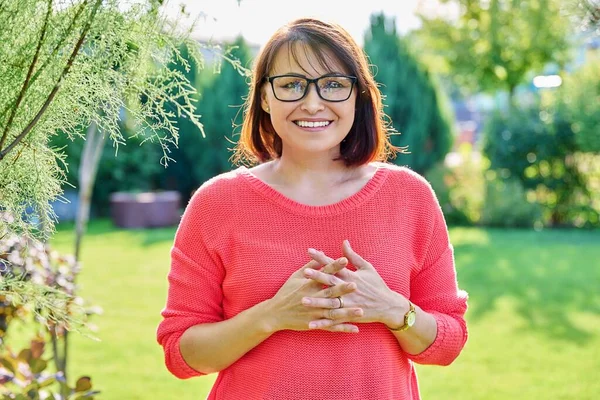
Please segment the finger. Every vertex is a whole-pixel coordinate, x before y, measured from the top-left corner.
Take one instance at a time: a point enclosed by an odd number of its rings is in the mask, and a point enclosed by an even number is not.
[[[307,297],[302,297],[302,304],[309,307],[317,308],[332,309],[341,308],[348,305],[343,302],[345,300],[340,300],[342,296],[330,297]]]
[[[336,276],[312,269],[304,269],[304,276],[315,281],[328,286],[333,286],[344,283],[344,281]]]
[[[336,324],[324,330],[334,332],[355,333],[359,333],[359,329],[356,325],[348,324]]]
[[[320,251],[317,250],[313,248],[309,248],[308,250],[308,254],[315,260],[319,262],[324,265],[334,262],[333,258],[327,256],[324,252]]]
[[[343,253],[352,264],[358,269],[363,269],[372,268],[372,265],[364,259],[357,253],[352,249],[348,240],[344,240],[342,248]]]
[[[310,304],[310,299],[335,299],[353,292],[357,289],[356,283],[352,282],[346,282],[344,283],[325,288],[318,292],[313,295],[305,297],[304,299],[307,299],[307,305]],[[335,301],[339,303],[339,299]]]
[[[324,265],[318,261],[313,259],[314,260],[311,260],[301,268],[301,271],[308,270],[313,270],[318,269]]]
[[[304,271],[308,269],[309,270],[313,270],[318,269],[323,265],[318,262],[318,261],[314,260],[310,260],[308,263],[303,266],[298,270],[291,275],[297,277],[299,276],[304,277]]]
[[[342,271],[348,264],[348,260],[346,257],[342,257],[324,266],[321,270],[321,272],[328,274],[334,275]]]
[[[323,310],[323,318],[315,320],[309,322],[309,329],[319,329],[328,328],[333,326],[339,324],[345,323],[354,319],[359,318],[364,315],[364,311],[359,308],[349,308],[347,309],[329,309]]]
[[[346,267],[348,263],[348,259],[346,257],[342,257],[336,260],[332,259],[333,258],[327,256],[324,252],[309,248],[308,251],[309,255],[315,260],[320,262],[325,265],[321,270],[322,272],[330,274],[336,274],[342,271]]]

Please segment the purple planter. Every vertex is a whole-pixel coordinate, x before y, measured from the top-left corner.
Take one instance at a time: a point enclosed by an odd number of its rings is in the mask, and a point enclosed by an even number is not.
[[[123,228],[144,228],[173,226],[178,224],[180,219],[180,202],[181,197],[179,193],[175,191],[165,191],[163,192],[156,192],[134,193],[118,192],[111,194],[110,199],[112,221],[117,226]]]

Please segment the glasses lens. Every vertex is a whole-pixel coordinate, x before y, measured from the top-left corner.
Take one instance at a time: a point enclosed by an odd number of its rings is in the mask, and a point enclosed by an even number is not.
[[[305,78],[293,76],[280,76],[282,77],[277,77],[272,80],[272,84],[276,98],[283,101],[293,101],[301,99],[304,95],[307,85],[307,81]]]
[[[351,93],[354,81],[350,77],[336,76],[322,77],[317,81],[321,97],[330,101],[342,101],[348,99]]]

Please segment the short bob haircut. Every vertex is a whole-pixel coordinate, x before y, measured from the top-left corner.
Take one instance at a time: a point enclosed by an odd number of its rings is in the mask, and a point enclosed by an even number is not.
[[[348,134],[340,146],[340,156],[347,166],[357,166],[373,161],[384,161],[395,154],[399,149],[391,145],[388,134],[393,131],[383,110],[382,97],[370,69],[366,55],[346,30],[339,25],[310,18],[303,18],[292,21],[278,29],[266,44],[256,59],[248,96],[244,106],[244,116],[241,133],[233,158],[237,162],[259,163],[282,157],[282,142],[274,129],[269,115],[261,108],[261,89],[274,64],[275,57],[282,46],[287,46],[291,56],[298,60],[298,51],[309,51],[314,54],[322,67],[331,70],[331,55],[351,75],[357,77],[356,88],[357,93],[355,120]]]

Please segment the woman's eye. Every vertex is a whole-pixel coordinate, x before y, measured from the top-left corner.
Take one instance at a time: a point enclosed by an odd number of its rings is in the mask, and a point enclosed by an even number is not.
[[[335,89],[342,88],[343,86],[340,82],[335,80],[331,80],[324,83],[325,84],[321,87],[324,89]]]
[[[288,82],[283,85],[283,88],[293,90],[300,90],[302,89],[304,85],[302,81],[291,81],[293,82]]]

